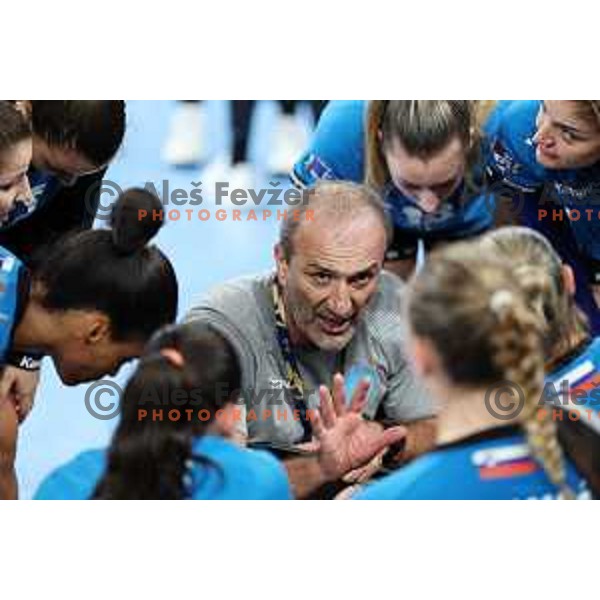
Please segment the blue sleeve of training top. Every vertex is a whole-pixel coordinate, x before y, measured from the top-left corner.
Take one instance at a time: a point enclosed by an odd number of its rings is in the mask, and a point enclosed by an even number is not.
[[[91,497],[100,478],[105,469],[106,461],[105,451],[99,450],[90,450],[80,454],[71,461],[52,472],[41,484],[34,496],[34,500],[85,500]]]
[[[540,105],[540,101],[499,101],[490,115],[484,128],[486,137],[485,156],[488,173],[494,182],[501,181],[507,188],[526,194],[539,192],[547,177],[544,168],[536,162],[535,149],[532,140],[536,130],[536,120]]]
[[[362,182],[364,177],[364,142],[367,101],[330,101],[323,111],[308,148],[294,166],[290,176],[295,185],[302,188],[311,187],[320,179]]]

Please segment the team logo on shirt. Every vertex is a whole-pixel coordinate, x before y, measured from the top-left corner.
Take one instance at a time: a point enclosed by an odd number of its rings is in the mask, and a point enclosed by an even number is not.
[[[560,182],[554,182],[554,187],[559,198],[561,198],[565,201],[572,199],[580,202],[586,200],[598,202],[600,199],[600,190],[597,184],[591,183],[584,184],[577,187]]]
[[[515,160],[500,140],[495,140],[492,146],[492,154],[496,168],[503,174],[511,174],[518,173],[521,167]]]
[[[383,367],[365,362],[357,362],[349,367],[344,374],[346,402],[349,404],[352,400],[355,392],[360,382],[368,380],[369,386],[367,393],[367,405],[376,406],[380,397],[385,393],[383,381],[385,380],[385,372]]]
[[[507,479],[522,476],[529,475],[537,471],[539,467],[531,457],[529,447],[525,444],[514,444],[516,445],[505,446],[482,450],[475,451],[472,456],[472,464],[478,468],[480,480],[488,480]]]
[[[289,383],[282,379],[274,378],[270,378],[269,380],[269,384],[271,388],[272,389],[281,390],[285,389],[289,389],[290,387]]]
[[[314,154],[310,154],[305,158],[304,164],[306,171],[314,180],[325,179],[335,179],[334,173],[319,157]]]

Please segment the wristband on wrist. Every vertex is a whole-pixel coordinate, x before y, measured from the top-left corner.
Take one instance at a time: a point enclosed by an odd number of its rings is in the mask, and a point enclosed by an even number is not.
[[[28,371],[39,371],[41,367],[42,355],[32,354],[26,354],[18,352],[11,352],[6,359],[6,364]]]

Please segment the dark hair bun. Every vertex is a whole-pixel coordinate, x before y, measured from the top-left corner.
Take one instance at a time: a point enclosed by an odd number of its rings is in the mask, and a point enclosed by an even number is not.
[[[132,188],[123,192],[116,202],[111,215],[111,221],[113,236],[113,242],[118,252],[125,254],[132,254],[141,249],[154,237],[164,223],[164,213],[162,203],[158,197],[145,189],[139,188]]]

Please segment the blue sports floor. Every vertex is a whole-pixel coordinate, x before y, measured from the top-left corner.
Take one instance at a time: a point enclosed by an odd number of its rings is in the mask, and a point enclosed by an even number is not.
[[[213,218],[207,221],[181,219],[167,223],[157,238],[157,242],[175,265],[180,285],[180,317],[186,313],[196,296],[218,282],[237,276],[267,269],[272,265],[271,256],[272,246],[277,236],[278,224],[275,218],[262,221],[258,212],[259,221],[218,221]],[[20,430],[17,464],[21,498],[31,498],[43,478],[52,470],[85,449],[106,446],[117,420],[97,420],[86,410],[84,402],[87,385],[70,388],[61,385],[50,362],[45,360],[42,379],[33,411]],[[172,168],[161,161],[160,150],[165,139],[174,103],[166,101],[128,101],[128,131],[123,148],[107,174],[107,178],[118,183],[121,188],[155,182],[157,190],[162,190],[162,180],[169,179],[171,189],[180,188],[191,191],[190,182],[201,180],[202,168],[182,170]],[[265,164],[276,108],[273,102],[261,102],[256,105],[250,142],[250,156],[259,169]],[[210,116],[205,139],[215,154],[227,148],[230,138],[227,103],[212,101],[205,106]],[[215,212],[214,200],[204,193],[202,207]],[[114,381],[122,385],[133,366],[126,366]],[[260,188],[273,179],[264,174]],[[104,205],[110,200],[105,193],[100,200]],[[102,400],[107,404],[111,399],[106,395]]]

